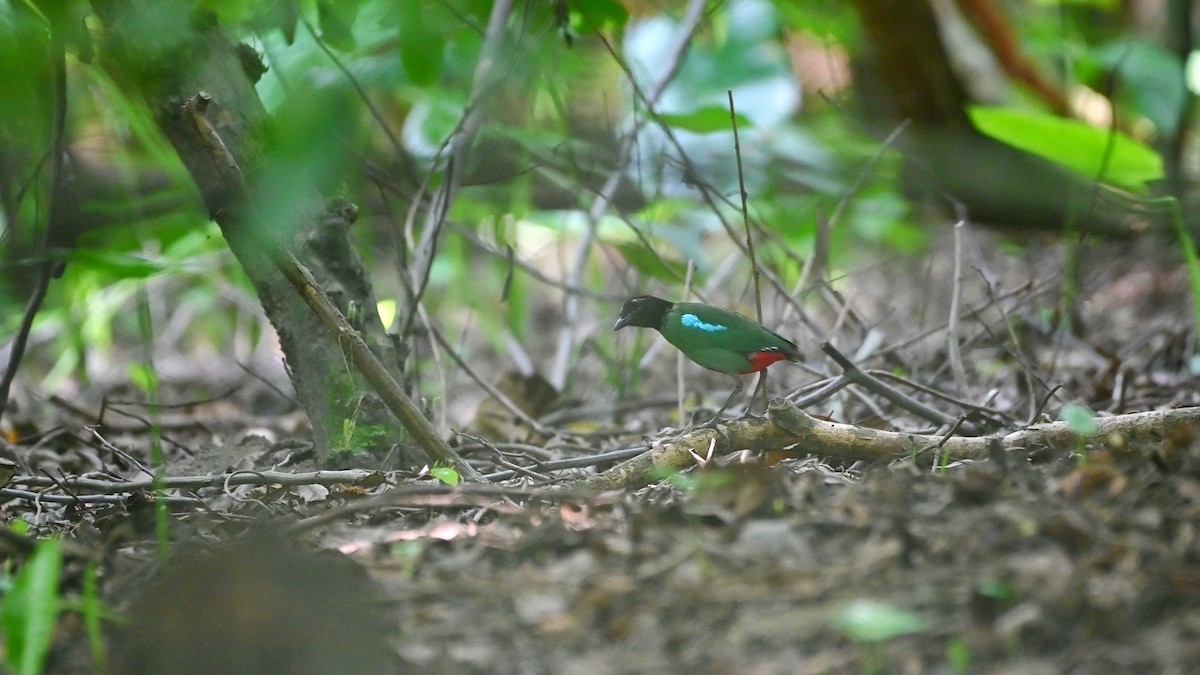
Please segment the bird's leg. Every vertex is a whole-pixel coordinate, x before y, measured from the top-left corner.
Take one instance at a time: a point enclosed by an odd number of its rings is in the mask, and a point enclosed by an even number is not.
[[[739,394],[743,391],[743,383],[740,377],[736,377],[737,385],[726,401],[706,426],[711,427],[717,422],[725,411]]]

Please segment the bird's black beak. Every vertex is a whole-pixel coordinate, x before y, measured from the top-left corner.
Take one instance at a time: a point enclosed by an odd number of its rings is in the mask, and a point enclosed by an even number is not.
[[[622,314],[618,319],[613,327],[613,331],[617,331],[626,326],[627,326],[632,318],[632,316],[628,314]]]

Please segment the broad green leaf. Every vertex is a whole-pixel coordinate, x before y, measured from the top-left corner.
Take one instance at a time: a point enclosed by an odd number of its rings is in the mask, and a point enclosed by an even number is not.
[[[17,575],[12,588],[5,596],[0,613],[0,622],[6,638],[5,663],[12,670],[23,675],[34,675],[43,672],[49,650],[53,640],[57,617],[60,607],[59,580],[63,562],[61,546],[56,540],[44,540],[39,543],[25,565]]]
[[[1096,128],[1078,121],[1066,119],[1047,114],[1035,113],[1000,107],[975,106],[968,111],[976,129],[996,139],[1063,165],[1091,179],[1099,177],[1104,181],[1135,191],[1144,191],[1144,183],[1163,178],[1163,165],[1161,156],[1150,148],[1121,132]],[[1114,133],[1111,155],[1105,165],[1105,152]]]
[[[675,114],[660,114],[659,118],[668,125],[697,133],[729,132],[732,128],[732,123],[728,109],[714,106],[699,109],[691,113]],[[739,130],[750,128],[753,124],[752,120],[740,113],[735,113]]]
[[[882,642],[904,635],[919,634],[928,630],[928,625],[923,619],[913,613],[884,602],[869,600],[858,600],[843,606],[832,619],[833,626],[854,641],[862,643],[873,643]]]
[[[439,466],[435,466],[430,470],[430,474],[435,478],[445,484],[453,487],[458,485],[461,480],[457,471],[451,467]]]

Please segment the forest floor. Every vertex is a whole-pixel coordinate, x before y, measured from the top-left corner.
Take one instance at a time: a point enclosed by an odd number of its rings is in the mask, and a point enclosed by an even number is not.
[[[637,387],[636,409],[622,417],[589,415],[547,437],[462,423],[506,451],[502,457],[461,436],[459,448],[486,473],[522,467],[519,477],[456,491],[401,472],[334,474],[344,479],[284,481],[270,472],[303,472],[318,469],[299,416],[249,383],[230,396],[159,412],[169,477],[214,474],[208,485],[173,489],[171,563],[160,565],[150,491],[115,490],[106,501],[62,481],[79,475],[108,480],[145,479],[151,437],[137,417],[114,418],[103,428],[47,400],[22,408],[29,434],[7,451],[20,467],[4,493],[4,520],[26,519],[36,534],[59,533],[69,545],[63,593],[78,598],[86,563],[99,563],[101,596],[123,620],[110,622],[106,654],[114,672],[781,673],[1188,673],[1200,665],[1200,426],[1157,429],[1152,451],[1136,450],[1116,438],[1075,449],[998,450],[985,459],[940,462],[933,451],[873,461],[836,461],[820,454],[716,453],[691,469],[603,492],[549,488],[615,464],[551,471],[544,463],[672,439],[670,410],[648,399],[673,390],[673,356]],[[1077,305],[1084,329],[1069,338],[1042,322],[1057,301],[1053,245],[1037,255],[998,254],[978,264],[994,276],[987,287],[964,294],[963,362],[970,379],[955,397],[995,411],[1009,431],[1078,402],[1105,416],[1200,405],[1200,389],[1188,366],[1193,354],[1186,272],[1169,250],[1097,249]],[[842,326],[829,334],[852,352],[876,330],[887,334],[890,345],[855,359],[937,390],[956,391],[942,333],[908,341],[945,322],[947,252],[936,250],[903,271],[878,265],[839,290],[861,323],[853,344]],[[862,427],[946,433],[861,390],[808,407],[809,413]],[[84,621],[68,610],[60,621],[49,672],[74,673],[95,669]],[[12,490],[37,490],[61,498],[57,503],[22,498]],[[839,314],[831,308],[817,323],[834,326]],[[191,394],[166,390],[162,399],[184,401]],[[821,373],[795,370],[807,386]],[[945,400],[921,398],[958,415]]]

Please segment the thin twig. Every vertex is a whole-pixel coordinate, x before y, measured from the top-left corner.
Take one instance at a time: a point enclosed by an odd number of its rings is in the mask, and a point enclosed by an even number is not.
[[[1019,426],[1018,422],[1010,416],[996,410],[962,400],[951,396],[934,388],[912,381],[890,372],[879,370],[867,370],[866,373],[881,380],[889,380],[906,386],[932,397],[954,405],[969,413],[973,413],[990,421],[998,428],[1007,426],[1013,428]]]
[[[554,436],[553,432],[531,417],[511,400],[508,396],[479,376],[449,344],[441,333],[431,324],[429,328],[431,334],[442,348],[460,368],[469,377],[493,398],[524,423],[536,432],[546,436]]]
[[[431,350],[435,370],[438,376],[439,388],[442,393],[440,397],[439,416],[439,427],[446,430],[449,426],[449,411],[450,387],[445,366],[438,348],[434,346]],[[431,318],[422,304],[415,305],[420,318],[431,333],[435,331]]]
[[[474,74],[471,94],[463,116],[449,140],[449,155],[442,184],[427,210],[420,243],[414,249],[415,256],[412,283],[415,292],[400,334],[402,338],[407,336],[417,314],[416,308],[425,293],[441,236],[444,231],[447,215],[461,185],[466,170],[468,153],[485,118],[485,105],[498,81],[492,72],[498,61],[506,27],[512,11],[513,0],[496,0],[493,4],[480,55]],[[423,193],[428,180],[422,186]]]
[[[962,299],[962,288],[964,281],[964,277],[962,261],[965,221],[960,219],[953,227],[953,247],[954,245],[952,292],[950,302],[947,333],[947,355],[957,391],[961,395],[966,391],[967,381],[960,351],[959,316]]]
[[[589,456],[541,463],[535,466],[541,471],[553,471],[577,468],[583,468],[627,460],[645,453],[650,450],[651,446],[639,446]],[[491,481],[505,480],[513,477],[517,474],[510,470],[486,474],[485,478]]]
[[[732,89],[727,89],[729,108],[733,138],[739,189],[740,206],[745,232],[745,245],[751,265],[756,307],[756,318],[762,324],[763,318],[759,268],[756,257],[748,210],[748,197],[746,188],[736,111]]]
[[[587,215],[587,226],[576,247],[571,265],[567,284],[580,287],[600,219],[608,208],[632,159],[639,132],[651,117],[640,116],[635,118],[620,141],[616,164],[589,209]],[[661,76],[643,102],[648,115],[652,114],[668,84],[673,80],[681,65],[694,33],[699,26],[707,3],[703,0],[691,0],[678,27],[675,42],[668,51]],[[576,345],[576,336],[580,325],[581,301],[579,295],[569,294],[565,298],[563,327],[559,337],[550,378],[550,383],[560,390],[565,388],[572,353]],[[618,57],[618,62],[626,69],[627,77],[634,83],[633,75]]]
[[[498,464],[506,468],[533,479],[544,482],[550,482],[552,479],[550,477],[521,466],[508,459],[492,442],[483,437],[462,432],[456,431],[457,435],[474,441],[486,448],[492,453],[493,460]]]
[[[733,138],[739,190],[740,207],[745,234],[745,244],[751,267],[757,320],[760,324],[764,321],[762,305],[760,270],[755,250],[748,210],[748,196],[745,184],[745,178],[735,103],[732,89],[727,89],[727,93]],[[767,380],[767,373],[764,369],[760,374],[755,388],[762,392],[764,408],[768,405],[768,397],[766,392]],[[753,395],[750,398],[752,407]]]
[[[517,256],[513,256],[511,260],[514,266],[535,280],[550,287],[572,294],[579,294],[600,301],[619,301],[625,298],[620,294],[594,290],[581,285],[574,285],[567,282],[551,278],[526,261]],[[502,252],[486,243],[473,229],[456,223],[451,223],[450,226],[469,243],[474,245],[478,250],[489,255],[509,261],[508,252]]]
[[[950,416],[931,408],[887,385],[866,373],[829,343],[823,343],[820,348],[838,364],[852,381],[883,397],[899,407],[924,419],[929,420],[937,424],[949,425],[954,423],[956,418]]]
[[[814,283],[813,278],[819,278],[822,285],[827,285],[828,264],[831,245],[832,225],[830,219],[821,214],[817,218],[816,228],[812,252],[803,266],[799,280],[793,290],[793,295],[797,295]],[[793,306],[789,304],[784,310],[780,320],[786,320]]]
[[[417,485],[408,485],[330,510],[324,513],[304,519],[284,528],[283,533],[288,536],[293,536],[323,525],[360,513],[386,508],[417,505],[429,508],[436,506],[455,508],[471,505],[489,505],[479,500],[490,500],[491,504],[497,499],[535,499],[556,503],[566,500],[595,498],[595,491],[564,488],[538,488],[498,485],[464,484],[452,487],[441,484],[429,483]],[[440,498],[438,504],[431,501]]]
[[[54,103],[50,155],[50,201],[44,236],[40,246],[40,258],[36,282],[9,351],[9,359],[0,380],[0,420],[6,409],[11,386],[15,379],[27,345],[33,322],[45,299],[52,278],[60,273],[64,263],[55,257],[66,252],[51,249],[67,237],[64,233],[73,230],[78,224],[60,222],[62,218],[65,181],[63,173],[66,149],[65,128],[67,105],[65,48],[56,31],[52,34],[51,45],[53,68]]]
[[[806,408],[829,398],[834,394],[852,383],[852,379],[845,375],[839,375],[824,382],[816,383],[811,393],[802,393],[794,398],[790,396],[786,398],[793,402],[797,407]]]
[[[685,382],[685,368],[686,358],[682,351],[677,350],[676,357],[678,412],[678,419],[682,422],[685,418],[686,391]],[[688,260],[683,293],[682,297],[684,301],[689,301],[695,266],[694,260]]]
[[[314,41],[336,67],[347,79],[379,127],[383,131],[398,159],[403,161],[408,155],[402,143],[391,128],[383,114],[371,100],[366,90],[343,62],[334,53],[314,29],[309,21],[302,19],[301,23]]]

